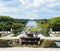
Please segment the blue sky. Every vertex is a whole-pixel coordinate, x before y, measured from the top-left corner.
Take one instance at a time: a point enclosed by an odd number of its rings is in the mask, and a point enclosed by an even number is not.
[[[60,16],[60,0],[0,0],[0,15],[10,16],[14,18],[23,19],[43,19],[50,18],[58,16]]]

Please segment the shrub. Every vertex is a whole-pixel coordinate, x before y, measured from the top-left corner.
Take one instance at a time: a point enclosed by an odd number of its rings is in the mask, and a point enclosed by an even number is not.
[[[57,46],[54,41],[50,40],[44,40],[41,45],[41,47],[46,48],[57,48]]]
[[[8,47],[9,45],[8,46],[8,42],[9,41],[5,40],[0,39],[0,47]]]

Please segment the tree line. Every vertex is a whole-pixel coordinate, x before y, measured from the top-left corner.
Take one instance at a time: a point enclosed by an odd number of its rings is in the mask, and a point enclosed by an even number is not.
[[[9,16],[0,16],[0,31],[10,31],[12,27],[12,29],[14,34],[18,34],[17,33],[22,31],[22,28],[23,30],[25,26],[28,20],[29,19],[15,19]]]
[[[41,33],[45,35],[49,35],[49,31],[51,27],[53,31],[60,31],[60,16],[57,16],[59,17],[55,17],[50,19],[43,19],[37,20],[38,27],[41,29],[42,27],[42,30],[40,30]]]

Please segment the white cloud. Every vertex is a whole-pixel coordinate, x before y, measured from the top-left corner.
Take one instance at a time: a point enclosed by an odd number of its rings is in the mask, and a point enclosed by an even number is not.
[[[24,7],[21,9],[25,9],[25,8],[29,10],[30,9],[35,8],[31,11],[35,12],[39,9],[40,10],[41,9],[45,9],[43,8],[48,9],[49,9],[54,7],[60,5],[59,1],[55,0],[33,0],[32,4],[31,2],[30,4],[29,0],[20,0],[20,1],[22,5],[19,5]]]
[[[44,14],[43,16],[45,15],[46,16],[45,14],[47,13],[47,14],[50,14],[50,13],[56,13],[56,11],[54,10],[54,8],[57,8],[57,6],[59,7],[60,6],[60,3],[59,0],[33,0],[33,2],[29,2],[32,1],[32,0],[12,0],[8,2],[3,2],[3,1],[0,1],[0,12],[2,14],[4,13],[4,15],[6,14],[7,15],[10,13],[13,16],[13,14],[16,16],[20,15],[21,17],[25,17],[28,18],[29,17],[30,18],[30,15],[32,17],[33,16],[35,18],[37,17],[37,18],[42,15],[41,14]],[[51,8],[53,8],[52,10]],[[12,6],[12,7],[9,7]],[[18,6],[16,7],[16,6]],[[40,15],[39,15],[40,14]],[[24,15],[24,16],[23,16]]]
[[[4,7],[5,5],[6,4],[0,1],[0,7]]]
[[[45,2],[53,3],[57,1],[58,0],[35,0],[31,3],[30,4],[29,0],[21,0],[19,1],[23,4],[22,5],[28,6],[26,5],[37,6],[42,6],[40,5],[47,3]]]
[[[28,8],[31,7],[32,4],[27,0],[20,0],[20,1],[23,7],[24,6]]]
[[[40,6],[45,3],[45,0],[35,0],[32,5],[35,6]]]

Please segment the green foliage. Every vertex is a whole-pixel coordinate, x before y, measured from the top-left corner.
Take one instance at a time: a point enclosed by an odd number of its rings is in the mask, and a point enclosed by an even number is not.
[[[39,32],[40,31],[36,28],[30,28],[31,31],[35,32]]]
[[[21,33],[22,29],[23,28],[24,28],[28,20],[22,19],[16,19],[12,18],[9,16],[0,16],[0,31],[10,31],[12,27],[13,31],[14,35],[15,34],[19,32],[20,31]]]
[[[9,45],[8,46],[8,42],[9,41],[5,40],[0,39],[0,47],[8,47]]]
[[[25,29],[25,32],[28,32],[29,30],[33,32],[39,32],[41,31],[37,28],[32,27],[30,28]]]
[[[60,16],[58,17],[57,17],[49,19],[49,23],[51,24],[58,23],[59,22],[60,24]]]
[[[0,16],[0,22],[4,22],[11,21],[11,22],[16,21],[14,19],[9,16]]]
[[[48,23],[49,23],[51,29],[52,28],[54,30],[55,30],[59,31],[60,29],[60,16],[58,17],[57,17],[50,19]]]
[[[46,36],[48,36],[49,28],[48,20],[46,19],[42,19],[44,20],[38,20],[37,23],[40,30],[40,34],[41,33]]]
[[[60,31],[60,16],[58,17],[57,17],[49,19],[38,20],[37,23],[39,28],[42,28],[42,30],[40,30],[41,33],[45,35],[48,35],[50,27],[51,28],[54,30],[56,30]]]
[[[41,45],[41,47],[46,48],[57,48],[57,46],[54,41],[50,40],[44,40]]]

